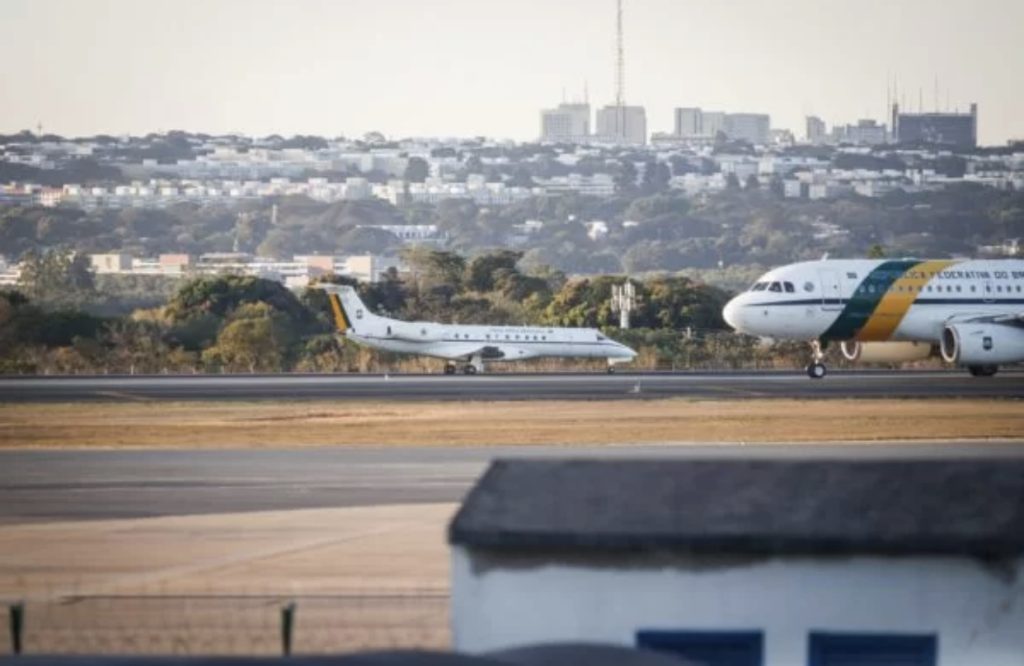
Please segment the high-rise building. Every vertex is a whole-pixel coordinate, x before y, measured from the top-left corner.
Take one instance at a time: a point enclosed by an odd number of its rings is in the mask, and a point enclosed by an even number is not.
[[[765,145],[769,142],[770,128],[770,116],[766,114],[740,113],[726,114],[724,132],[730,139],[746,141],[755,145]]]
[[[580,143],[586,142],[590,134],[590,124],[591,112],[589,103],[562,103],[556,108],[541,111],[541,141]]]
[[[833,142],[839,144],[849,144],[867,146],[878,145],[888,143],[888,131],[886,126],[872,119],[860,119],[856,125],[834,126],[833,131]]]
[[[647,132],[646,113],[643,106],[619,106],[612,104],[598,110],[596,116],[596,138],[601,141],[612,143],[636,145],[645,145],[647,140]]]
[[[978,109],[977,104],[972,104],[968,114],[939,112],[921,113],[901,113],[897,104],[893,104],[892,109],[893,135],[898,143],[918,143],[948,145],[960,147],[975,147],[977,143],[977,125]]]
[[[714,139],[721,133],[725,133],[726,127],[727,114],[723,112],[708,111],[702,113],[702,127],[704,136]]]
[[[674,112],[674,135],[681,138],[698,138],[704,136],[703,132],[702,113],[700,108],[676,108]]]
[[[819,145],[824,144],[827,138],[826,133],[826,124],[822,119],[816,116],[806,116],[806,130],[805,134],[807,143],[814,145]]]
[[[714,140],[721,133],[730,139],[745,140],[758,145],[766,145],[770,139],[770,117],[765,114],[731,114],[715,111],[705,111],[699,108],[683,107],[675,109],[675,135],[680,138],[687,139]]]

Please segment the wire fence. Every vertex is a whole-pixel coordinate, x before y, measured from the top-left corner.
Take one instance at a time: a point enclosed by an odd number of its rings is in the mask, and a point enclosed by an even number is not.
[[[6,603],[6,630],[0,644],[0,654],[180,655],[224,655],[269,656],[285,654],[329,654],[371,649],[446,649],[450,643],[448,594],[426,593],[403,595],[308,595],[293,597],[270,595],[238,595],[70,596],[57,599]]]

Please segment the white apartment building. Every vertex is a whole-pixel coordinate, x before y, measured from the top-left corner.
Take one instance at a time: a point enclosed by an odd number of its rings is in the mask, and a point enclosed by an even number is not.
[[[641,106],[624,106],[608,105],[598,110],[596,118],[596,132],[595,141],[613,144],[638,145],[645,145],[647,141],[647,122],[645,109]]]
[[[589,139],[590,133],[591,111],[589,103],[563,103],[554,109],[541,110],[541,141],[550,142],[584,143]]]
[[[575,193],[600,197],[612,196],[615,192],[615,182],[610,174],[595,174],[591,177],[573,173],[567,176],[557,177],[541,182],[542,189],[548,194]]]
[[[738,140],[745,140],[755,145],[768,145],[770,137],[770,117],[766,114],[740,113],[729,114],[715,111],[707,111],[694,107],[676,108],[674,116],[675,134],[681,138],[695,140],[712,140],[721,132],[731,139]]]

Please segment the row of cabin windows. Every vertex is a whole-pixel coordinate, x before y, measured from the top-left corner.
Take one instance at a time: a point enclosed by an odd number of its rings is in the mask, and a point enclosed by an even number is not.
[[[532,335],[523,335],[522,337],[518,334],[505,334],[505,340],[509,340],[540,341],[547,341],[546,335]],[[462,334],[456,333],[452,336],[456,339],[471,340],[470,334]],[[596,341],[605,341],[606,339],[602,334],[596,334]],[[485,334],[485,339],[489,341],[492,339],[491,334]],[[495,334],[495,339],[500,340],[501,336]],[[422,334],[426,335],[425,329]],[[390,326],[388,332],[390,335]]]
[[[526,335],[521,336],[518,334],[505,334],[504,339],[509,340],[540,341],[546,341],[547,339],[546,335],[532,335],[534,336]],[[469,340],[473,338],[468,334],[462,334],[456,333],[452,336],[456,339]],[[485,334],[484,339],[489,341],[492,340],[491,334]],[[501,335],[495,335],[494,340],[501,340]]]
[[[754,292],[765,291],[776,292],[795,293],[795,286],[789,281],[762,281],[754,284],[750,290]],[[943,292],[943,285],[928,285],[923,287],[914,285],[896,285],[892,290],[898,292]],[[883,285],[866,284],[857,287],[857,293],[883,293],[891,288]],[[1022,293],[1022,285],[1011,286],[1007,285],[1004,290],[1003,285],[997,285],[994,290],[997,293]],[[948,293],[956,292],[961,294],[962,290],[961,285],[945,285],[944,291]],[[813,291],[813,283],[807,283],[804,287],[806,291]],[[993,292],[992,285],[985,285],[985,292],[989,293]],[[970,285],[970,293],[977,293],[976,285]]]
[[[913,292],[918,293],[922,292],[953,293],[962,293],[963,290],[961,285],[934,285],[921,286],[911,285],[897,285],[890,290],[897,292]],[[881,285],[861,285],[857,290],[858,293],[883,293],[889,289]],[[997,285],[994,290],[997,293],[1012,293],[1015,289],[1016,293],[1022,293],[1022,288],[1019,284],[1015,287],[1008,285],[1004,289],[1002,285]],[[991,285],[985,285],[985,293],[992,293],[993,289]],[[977,290],[977,285],[970,285],[969,291],[976,294]]]

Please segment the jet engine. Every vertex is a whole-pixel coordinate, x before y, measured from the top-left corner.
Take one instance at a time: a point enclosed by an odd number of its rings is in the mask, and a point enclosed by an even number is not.
[[[843,356],[850,361],[869,363],[896,363],[927,359],[933,352],[931,344],[922,342],[906,342],[902,341],[890,342],[863,342],[852,340],[842,342],[840,346]]]
[[[967,323],[949,323],[943,330],[940,347],[942,357],[946,362],[969,366],[997,365],[1024,361],[1024,329],[1016,326],[989,322]]]
[[[445,339],[445,335],[443,330],[430,326],[424,326],[417,322],[398,322],[388,326],[387,331],[387,336],[406,341],[415,342],[437,342]]]

